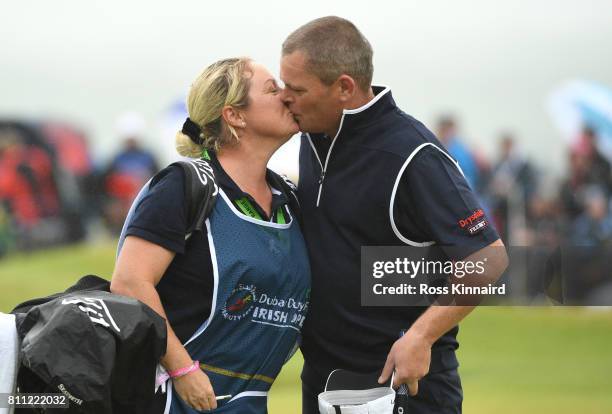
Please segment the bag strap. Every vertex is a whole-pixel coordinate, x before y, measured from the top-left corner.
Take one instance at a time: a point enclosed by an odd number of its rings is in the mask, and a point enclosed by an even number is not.
[[[185,236],[186,240],[190,238],[193,233],[197,231],[201,231],[214,206],[218,192],[218,188],[212,167],[206,159],[197,159],[180,161],[170,164],[170,166],[177,166],[181,168],[184,174],[185,184],[184,188],[185,200],[187,207],[187,221],[188,225]],[[166,174],[169,168],[166,168],[151,180],[150,187],[152,187]]]

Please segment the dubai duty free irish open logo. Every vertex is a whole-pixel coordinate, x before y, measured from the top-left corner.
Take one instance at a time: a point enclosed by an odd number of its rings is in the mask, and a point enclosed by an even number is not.
[[[253,305],[256,301],[255,286],[251,285],[245,285],[239,284],[232,292],[223,307],[222,314],[225,319],[234,321],[241,320],[251,312],[253,308]]]

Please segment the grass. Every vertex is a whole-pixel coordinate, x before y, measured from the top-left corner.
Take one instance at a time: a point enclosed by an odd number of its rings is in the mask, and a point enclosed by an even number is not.
[[[483,308],[478,309],[461,325],[459,358],[465,398],[463,411],[470,414],[482,414],[494,412],[498,414],[533,413],[601,414],[612,412],[612,311],[581,308]],[[17,254],[0,260],[0,311],[6,312],[21,301],[63,290],[81,276],[90,272],[109,279],[113,267],[115,246],[112,242],[90,245],[78,245],[29,254]],[[299,375],[302,356],[298,353],[285,367],[274,385],[270,395],[270,414],[299,413],[301,405]]]

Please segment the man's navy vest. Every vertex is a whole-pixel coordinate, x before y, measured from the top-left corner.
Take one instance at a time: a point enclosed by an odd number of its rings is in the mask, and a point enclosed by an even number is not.
[[[344,111],[339,132],[329,145],[329,137],[303,134],[300,152],[300,176],[298,193],[302,209],[304,235],[309,251],[312,275],[311,307],[304,328],[302,350],[308,364],[327,370],[342,368],[365,371],[381,370],[391,345],[398,337],[400,331],[409,328],[425,308],[398,308],[362,307],[360,301],[360,255],[362,246],[394,246],[403,245],[426,246],[434,243],[427,240],[413,240],[414,235],[404,234],[395,225],[392,214],[392,201],[399,178],[412,159],[422,148],[433,145],[450,158],[438,141],[421,123],[403,112],[396,106],[389,89],[373,87],[376,97],[362,108]],[[454,349],[457,345],[455,328],[440,339],[436,345]]]

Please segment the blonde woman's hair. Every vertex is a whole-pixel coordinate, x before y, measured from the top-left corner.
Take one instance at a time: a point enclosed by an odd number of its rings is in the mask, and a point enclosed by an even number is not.
[[[176,149],[180,155],[193,158],[199,158],[205,149],[212,149],[216,151],[223,146],[238,141],[238,135],[233,127],[224,122],[222,115],[223,107],[245,108],[248,104],[248,96],[250,84],[250,77],[244,74],[250,72],[249,64],[251,60],[245,57],[220,60],[207,67],[192,84],[187,101],[187,108],[190,120],[199,126],[201,132],[199,137],[200,144],[196,143],[182,131],[178,131],[176,135]]]

